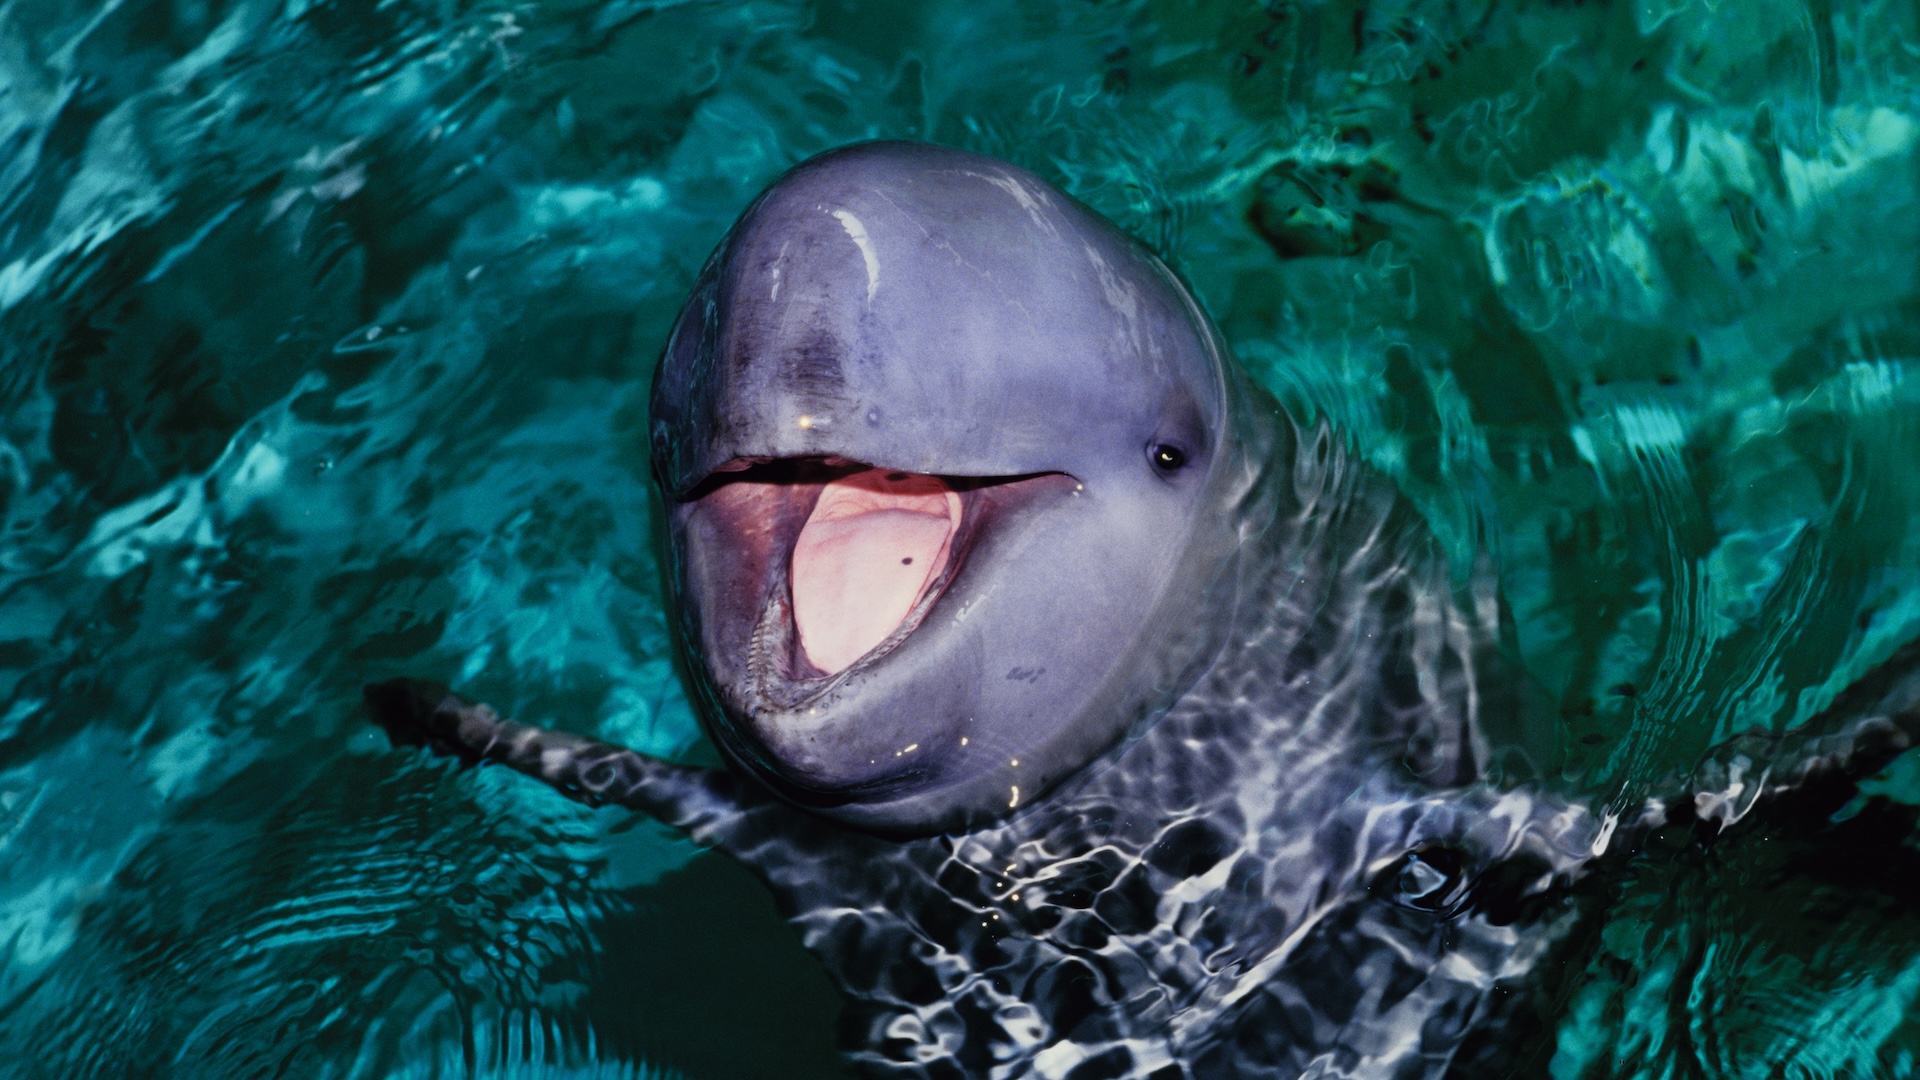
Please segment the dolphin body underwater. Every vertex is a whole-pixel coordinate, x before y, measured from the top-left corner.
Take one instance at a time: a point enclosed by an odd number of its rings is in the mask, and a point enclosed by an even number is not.
[[[369,685],[368,709],[397,742],[525,771],[577,799],[637,808],[740,860],[759,876],[848,997],[844,1037],[861,1070],[880,1076],[1102,1078],[1490,1076],[1513,1052],[1503,1029],[1534,977],[1557,964],[1590,907],[1578,883],[1662,824],[1729,825],[1760,801],[1823,777],[1870,773],[1913,739],[1920,689],[1910,645],[1791,736],[1752,736],[1720,748],[1664,797],[1617,815],[1527,782],[1524,703],[1498,674],[1499,601],[1485,581],[1457,583],[1419,517],[1324,426],[1304,429],[1231,364],[1209,319],[1168,267],[1131,238],[1036,176],[993,159],[929,145],[881,142],[835,150],[795,167],[748,208],[704,267],[654,378],[650,432],[654,471],[667,507],[672,585],[695,695],[729,770],[682,767],[572,735],[516,724],[420,680]]]

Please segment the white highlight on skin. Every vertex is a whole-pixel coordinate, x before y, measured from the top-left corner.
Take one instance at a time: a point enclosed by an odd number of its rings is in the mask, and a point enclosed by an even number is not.
[[[1029,190],[1015,178],[1007,175],[977,174],[983,179],[1011,195],[1021,206],[1023,210],[1033,213],[1046,203],[1044,193],[1037,193]]]
[[[999,189],[1014,198],[1029,217],[1047,235],[1054,238],[1059,235],[1054,223],[1045,211],[1051,208],[1051,200],[1045,191],[1032,189],[1015,177],[1006,174],[968,173]]]
[[[772,286],[768,302],[777,302],[781,286],[782,269],[778,264],[783,263],[787,256],[792,241],[788,241],[783,243],[776,259],[776,263],[771,272]]]
[[[1083,250],[1096,273],[1107,303],[1112,310],[1119,314],[1130,330],[1137,319],[1141,306],[1139,291],[1132,281],[1116,273],[1092,245],[1083,245]]]
[[[862,222],[850,210],[833,210],[832,215],[838,220],[849,237],[859,249],[863,257],[867,279],[867,301],[871,303],[875,295],[879,281],[879,262],[869,236]]]
[[[961,521],[961,499],[944,483],[935,477],[870,469],[840,478],[825,485],[796,543],[791,568],[794,619],[800,645],[808,663],[831,675],[845,669],[886,639],[903,622],[931,582],[937,579],[947,564],[951,540]]]

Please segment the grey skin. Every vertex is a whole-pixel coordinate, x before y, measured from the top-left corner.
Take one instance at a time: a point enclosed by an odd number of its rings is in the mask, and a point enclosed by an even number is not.
[[[525,771],[575,798],[638,808],[754,869],[849,997],[850,1056],[871,1075],[937,1077],[1409,1077],[1489,1075],[1507,1047],[1499,1026],[1589,913],[1578,884],[1648,829],[1676,819],[1726,826],[1763,800],[1820,776],[1870,771],[1913,739],[1920,689],[1911,645],[1792,736],[1753,736],[1726,746],[1625,819],[1524,783],[1525,706],[1497,669],[1498,600],[1484,581],[1454,582],[1419,520],[1325,428],[1302,430],[1228,362],[1211,323],[1155,256],[1041,179],[1003,162],[932,146],[875,142],[822,155],[789,172],[745,213],[700,275],[655,378],[651,438],[669,529],[679,623],[708,731],[733,767],[703,771],[502,719],[431,684],[401,680],[368,687],[369,710],[398,742]],[[847,670],[825,677],[796,652],[786,573],[797,535],[824,482],[853,463],[960,479],[966,515],[949,570],[896,633]]]

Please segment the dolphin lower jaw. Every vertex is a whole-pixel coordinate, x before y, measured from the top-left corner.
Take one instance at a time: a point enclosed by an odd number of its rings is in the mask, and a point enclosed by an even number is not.
[[[1018,531],[1085,486],[1064,472],[1004,477],[907,476],[904,483],[955,504],[934,565],[902,615],[863,652],[829,672],[808,653],[802,589],[796,590],[796,552],[836,486],[878,469],[837,456],[812,458],[731,461],[697,484],[675,513],[675,546],[699,548],[682,558],[683,591],[696,615],[689,627],[720,714],[709,718],[716,740],[728,755],[794,802],[820,807],[896,797],[904,790],[938,785],[947,750],[969,718],[966,703],[930,704],[953,696],[927,693],[927,681],[952,682],[954,638],[964,637],[967,597],[955,595],[964,579],[993,580],[995,565],[1012,554],[988,539]],[[913,657],[899,655],[911,641]]]

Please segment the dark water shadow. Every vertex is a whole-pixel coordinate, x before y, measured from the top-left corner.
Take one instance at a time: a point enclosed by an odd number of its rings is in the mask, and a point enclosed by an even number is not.
[[[642,911],[602,921],[593,930],[601,946],[598,977],[590,982],[584,1010],[589,1021],[617,1056],[669,1066],[696,1078],[843,1078],[851,1075],[834,1048],[834,1031],[842,1000],[815,960],[802,948],[797,931],[780,918],[763,886],[730,859],[708,852],[636,895]],[[714,1009],[715,1002],[730,1003],[725,1012]]]

